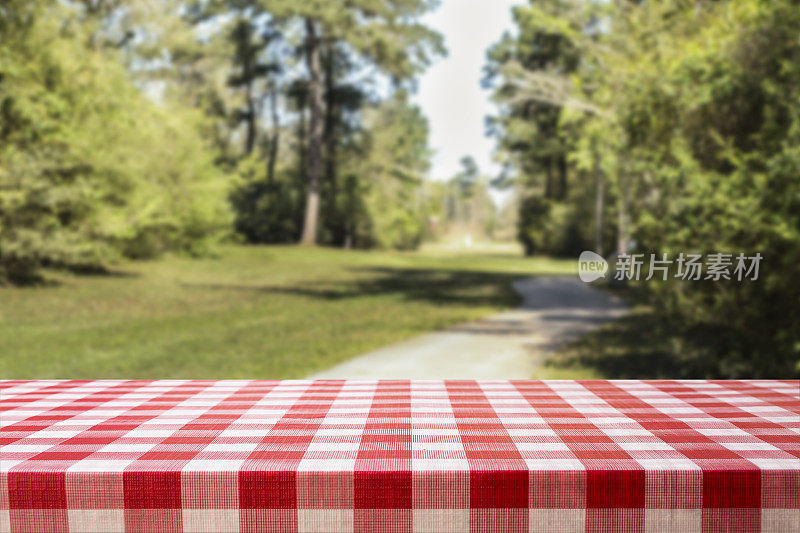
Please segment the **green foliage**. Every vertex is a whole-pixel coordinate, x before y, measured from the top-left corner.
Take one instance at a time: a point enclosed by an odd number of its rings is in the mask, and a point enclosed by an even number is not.
[[[394,97],[364,109],[364,126],[337,150],[337,190],[325,189],[330,193],[326,201],[328,225],[323,232],[323,242],[347,245],[360,248],[375,247],[406,250],[416,248],[422,240],[428,213],[420,201],[420,189],[424,172],[428,169],[427,122],[418,107],[410,104],[401,92]],[[289,243],[298,241],[301,230],[306,188],[304,176],[290,165],[284,165],[271,182],[261,156],[255,153],[239,162],[238,169],[239,180],[235,184],[230,196],[235,213],[235,228],[249,243]],[[338,241],[335,233],[338,226],[350,242]]]
[[[511,63],[529,71],[558,72],[565,75],[577,71],[581,56],[572,38],[575,24],[565,16],[578,9],[582,18],[589,17],[576,3],[557,0],[547,0],[516,8],[512,12],[520,33],[515,36],[507,35],[488,51],[487,82],[495,87],[495,100],[502,105],[498,114],[491,119],[491,126],[498,138],[498,152],[508,166],[517,170],[516,188],[520,201],[517,233],[527,253],[543,253],[559,255],[570,255],[584,247],[591,237],[585,225],[576,217],[585,211],[592,200],[574,192],[585,185],[586,177],[568,163],[569,135],[561,126],[561,110],[556,94],[540,100],[519,99],[521,90],[513,77],[504,76],[504,66]]]
[[[471,156],[465,156],[460,159],[461,170],[446,182],[442,183],[439,192],[437,215],[441,215],[442,227],[437,231],[453,239],[465,238],[470,240],[474,237],[478,240],[491,239],[496,228],[496,208],[489,194],[490,178],[481,174],[479,167]]]
[[[4,36],[0,44],[0,268],[4,277],[21,282],[32,276],[40,265],[60,265],[73,268],[95,268],[118,256],[147,257],[172,249],[200,252],[204,240],[225,223],[225,205],[218,200],[222,182],[197,133],[198,119],[190,113],[156,105],[137,89],[114,51],[93,42],[77,11],[68,5],[38,2],[14,4],[0,11]]]
[[[285,243],[306,240],[334,246],[413,248],[419,244],[425,229],[425,215],[416,194],[430,154],[427,149],[427,124],[407,101],[406,90],[434,57],[444,52],[441,36],[418,20],[436,4],[429,0],[390,0],[323,1],[249,0],[235,3],[213,0],[189,3],[190,9],[173,8],[185,25],[206,36],[200,43],[166,35],[161,42],[173,57],[171,86],[210,117],[220,153],[219,162],[239,175],[229,196],[236,216],[235,230],[252,243]],[[319,191],[319,216],[306,217],[307,200]],[[367,83],[361,80],[366,69],[373,73]],[[227,87],[219,87],[220,73],[224,73]],[[387,89],[376,93],[376,81]]]
[[[800,215],[800,5],[790,0],[692,3],[676,0],[654,3],[538,2],[516,12],[521,35],[496,47],[495,70],[503,78],[497,89],[502,112],[498,128],[504,143],[518,149],[511,161],[536,160],[538,151],[533,145],[553,123],[551,118],[525,114],[530,107],[546,107],[558,116],[555,134],[567,151],[568,170],[574,177],[569,187],[585,191],[559,200],[580,211],[592,203],[595,181],[581,175],[605,175],[607,202],[616,206],[600,213],[606,231],[613,216],[621,250],[630,237],[638,244],[635,253],[740,253],[764,256],[758,281],[649,282],[647,293],[666,323],[681,324],[683,344],[693,375],[736,377],[781,377],[800,373]],[[535,236],[551,222],[563,229],[571,217],[551,217],[552,207],[543,201],[523,201],[522,236]],[[570,45],[539,65],[524,61],[526,51],[544,50],[527,36],[555,37]],[[569,67],[564,60],[575,53],[581,61]],[[554,195],[537,190],[533,181],[533,192],[548,198]],[[584,231],[595,229],[587,215]],[[496,55],[511,48],[510,56]]]
[[[420,200],[420,187],[424,173],[428,168],[429,149],[427,145],[428,123],[418,107],[411,105],[404,94],[399,94],[369,112],[365,118],[368,135],[367,157],[354,160],[354,175],[360,178],[366,189],[364,214],[369,218],[371,233],[369,239],[381,247],[399,249],[415,249],[421,242],[428,216]]]
[[[439,34],[420,23],[418,19],[437,4],[437,0],[307,0],[300,2],[293,0],[258,0],[276,19],[309,18],[316,22],[324,39],[345,42],[353,52],[387,73],[396,81],[411,79],[428,65],[433,56],[444,52],[443,40]]]
[[[587,248],[587,243],[581,234],[582,221],[578,215],[576,206],[551,200],[534,195],[522,200],[520,207],[518,226],[518,240],[523,244],[526,255],[541,254],[547,254],[565,257],[575,257],[583,250]]]
[[[266,168],[258,156],[253,155],[241,161],[238,168],[240,179],[233,187],[230,194],[230,200],[235,214],[234,229],[250,243],[287,243],[298,242],[302,228],[302,212],[304,197],[304,189],[301,181],[289,173],[281,172],[270,182]]]
[[[728,5],[707,6],[704,10],[678,10],[677,35],[656,45],[648,68],[642,68],[634,94],[619,108],[629,138],[635,143],[629,167],[635,172],[634,233],[648,251],[688,251],[762,254],[764,258],[758,282],[708,282],[691,285],[674,281],[664,285],[652,284],[651,292],[668,312],[684,317],[689,323],[725,336],[728,342],[717,339],[715,357],[702,358],[720,374],[733,377],[797,374],[800,370],[800,280],[797,275],[797,262],[800,258],[800,158],[797,150],[800,127],[800,8],[796,3],[775,1],[768,4],[757,2],[732,2]]]

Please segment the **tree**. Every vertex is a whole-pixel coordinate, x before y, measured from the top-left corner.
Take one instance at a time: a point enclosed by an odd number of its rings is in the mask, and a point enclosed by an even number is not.
[[[322,166],[321,166],[323,131],[322,112],[323,104],[323,94],[320,53],[315,20],[309,16],[305,18],[307,63],[309,74],[309,89],[310,117],[308,145],[308,191],[303,230],[300,243],[308,245],[315,244],[317,239],[317,226],[319,215],[319,192]]]
[[[319,198],[322,175],[322,159],[324,90],[320,49],[327,43],[341,42],[347,46],[349,52],[379,68],[398,83],[409,79],[429,62],[431,55],[443,52],[440,36],[415,20],[434,5],[430,0],[381,0],[329,1],[317,0],[302,2],[290,0],[265,0],[267,9],[280,19],[298,18],[303,20],[305,31],[306,60],[309,78],[310,112],[308,152],[308,187],[305,219],[301,242],[307,244],[316,244],[320,202]]]
[[[266,158],[267,179],[273,186],[253,186],[236,182],[235,205],[249,208],[244,220],[274,220],[274,216],[256,216],[252,209],[274,208],[273,200],[245,199],[239,194],[246,190],[258,195],[278,195],[277,188],[286,187],[305,195],[300,242],[342,245],[348,240],[345,207],[348,188],[339,170],[363,142],[360,115],[364,108],[412,84],[414,78],[433,56],[443,52],[440,36],[419,23],[418,18],[436,4],[429,0],[379,0],[337,1],[241,0],[232,3],[219,0],[199,0],[176,6],[181,18],[195,29],[195,41],[179,40],[178,59],[188,57],[193,72],[204,54],[219,58],[225,40],[218,36],[230,32],[235,38],[228,50],[231,58],[228,92],[209,87],[209,93],[215,95],[214,105],[205,108],[216,121],[224,156],[219,160],[251,183],[262,179],[249,158]],[[373,80],[380,76],[391,82],[386,95],[378,95],[369,83],[354,80],[367,69],[373,69]],[[286,168],[287,157],[282,157],[278,139],[285,139],[285,146],[296,151],[297,163],[294,169]],[[270,228],[250,229],[247,235],[277,236]],[[277,29],[276,47],[260,36],[270,35],[269,28]],[[242,143],[244,155],[236,155],[229,147]],[[295,183],[298,173],[304,176],[304,184]],[[280,97],[286,97],[282,109],[278,110]],[[267,135],[266,114],[269,118],[271,132]],[[241,98],[241,109],[237,109],[237,92]],[[239,123],[245,126],[243,134],[237,131]],[[171,42],[167,42],[166,50],[175,49]]]
[[[231,39],[236,47],[233,62],[235,73],[230,77],[228,82],[230,86],[243,90],[245,107],[238,114],[238,118],[246,123],[246,132],[244,148],[245,155],[251,154],[256,142],[258,115],[261,111],[256,94],[258,80],[267,79],[265,84],[269,89],[273,107],[275,98],[274,91],[275,81],[268,78],[280,71],[280,65],[276,62],[265,63],[261,61],[262,52],[270,46],[272,42],[280,37],[279,33],[270,27],[265,28],[258,39],[254,39],[255,30],[251,19],[252,13],[246,12],[240,14],[231,31]],[[273,121],[277,121],[277,114],[273,109],[272,113]]]
[[[427,215],[420,197],[421,187],[425,172],[429,169],[428,123],[419,107],[411,104],[406,93],[400,91],[392,98],[366,110],[365,123],[366,147],[361,157],[350,158],[343,171],[346,182],[350,184],[347,188],[344,209],[347,241],[355,245],[376,244],[381,247],[399,249],[415,249],[420,243],[424,234]],[[363,190],[363,201],[359,201],[353,194],[356,188]]]
[[[569,139],[562,127],[562,109],[572,109],[587,113],[601,113],[597,105],[575,96],[570,78],[587,54],[583,49],[586,40],[585,33],[596,15],[590,4],[550,0],[514,8],[514,18],[521,31],[515,38],[507,34],[489,50],[485,84],[494,88],[495,101],[500,105],[500,112],[491,120],[491,131],[499,138],[499,149],[507,164],[517,169],[517,190],[521,197],[518,233],[528,253],[541,252],[571,255],[575,248],[582,248],[584,238],[575,235],[578,212],[567,208],[570,176],[578,174],[576,167],[568,161]],[[557,212],[568,228],[561,228],[546,224],[545,219],[555,217]]]
[[[99,22],[71,4],[55,5],[48,2],[15,2],[0,9],[0,27],[5,37],[0,43],[0,254],[1,276],[20,282],[35,276],[37,268],[44,265],[95,269],[118,256],[149,257],[171,249],[197,252],[203,241],[225,223],[225,204],[219,201],[219,186],[223,183],[198,134],[199,116],[185,109],[154,104],[138,90],[119,57],[119,49],[100,39]]]
[[[800,7],[793,1],[760,2],[755,0],[692,3],[672,0],[661,2],[536,2],[515,12],[520,31],[518,38],[509,37],[493,51],[491,67],[502,80],[497,86],[500,115],[494,123],[503,148],[510,149],[509,160],[525,178],[532,172],[540,130],[555,125],[554,135],[561,138],[572,177],[567,196],[555,203],[539,193],[521,201],[521,228],[551,227],[554,232],[569,227],[570,220],[587,220],[588,199],[595,196],[596,231],[604,232],[596,242],[605,242],[615,230],[619,251],[625,252],[633,239],[636,252],[644,255],[682,252],[763,255],[772,267],[757,282],[743,283],[733,280],[686,282],[674,279],[648,282],[644,287],[664,323],[680,324],[675,349],[687,374],[729,377],[795,375],[800,371],[800,326],[796,261],[800,252],[800,219],[797,131],[800,43]],[[526,63],[523,58],[542,49],[537,38],[549,35],[565,40],[581,60],[572,67]],[[521,236],[535,246],[548,246],[546,236],[526,229]],[[533,106],[547,106],[556,114],[553,122],[537,114],[524,115]],[[602,208],[603,198],[616,199],[615,210]]]

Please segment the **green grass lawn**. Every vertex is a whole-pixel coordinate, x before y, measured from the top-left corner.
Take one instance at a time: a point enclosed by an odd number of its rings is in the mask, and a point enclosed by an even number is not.
[[[220,250],[219,258],[197,259],[171,258],[158,261],[120,264],[111,275],[80,276],[49,272],[50,283],[28,288],[0,287],[0,379],[35,378],[91,379],[108,378],[299,378],[366,351],[418,334],[486,315],[519,304],[510,284],[514,279],[534,275],[572,273],[575,262],[546,259],[528,259],[515,255],[369,252],[289,247],[229,247]]]

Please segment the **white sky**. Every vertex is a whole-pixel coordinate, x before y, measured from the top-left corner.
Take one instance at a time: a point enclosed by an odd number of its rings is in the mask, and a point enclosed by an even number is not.
[[[448,56],[435,62],[421,77],[415,99],[427,116],[430,124],[429,144],[435,152],[430,175],[433,179],[447,179],[460,170],[459,160],[465,155],[472,155],[483,173],[495,176],[501,169],[490,160],[495,141],[485,135],[485,117],[495,111],[488,92],[483,90],[480,85],[487,48],[499,39],[505,30],[513,30],[510,7],[523,3],[523,0],[441,0],[440,8],[421,19],[424,23],[443,34],[448,52]]]

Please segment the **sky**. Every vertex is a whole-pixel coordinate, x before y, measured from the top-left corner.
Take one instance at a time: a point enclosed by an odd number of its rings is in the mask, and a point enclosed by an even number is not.
[[[495,112],[489,93],[480,87],[487,48],[499,39],[506,30],[513,30],[510,7],[521,4],[524,0],[442,0],[437,10],[425,16],[421,21],[443,34],[448,52],[447,57],[439,59],[421,76],[415,99],[428,117],[430,128],[429,144],[435,153],[430,175],[434,179],[448,179],[460,170],[459,160],[465,155],[472,155],[483,173],[494,176],[499,173],[499,166],[490,160],[495,141],[485,135],[485,117]]]

